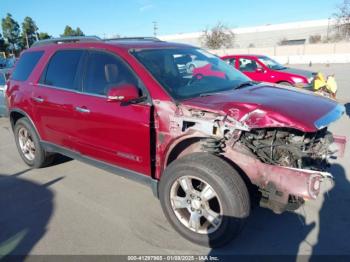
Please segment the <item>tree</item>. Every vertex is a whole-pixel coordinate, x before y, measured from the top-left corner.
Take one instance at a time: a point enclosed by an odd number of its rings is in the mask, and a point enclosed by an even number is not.
[[[235,37],[233,32],[227,27],[221,23],[219,22],[217,25],[210,29],[211,30],[205,29],[203,32],[202,39],[204,46],[205,46],[211,49],[218,49],[224,47],[228,48],[233,46],[234,40]]]
[[[13,19],[11,14],[7,13],[7,15],[6,17],[2,19],[2,29],[4,37],[8,43],[10,48],[12,52],[13,55],[15,51],[17,49],[19,45],[20,28],[18,23]]]
[[[45,32],[41,32],[37,34],[37,36],[39,40],[43,40],[52,38],[52,36]]]
[[[69,26],[67,25],[64,30],[64,32],[62,36],[73,36],[75,35],[75,31]]]
[[[24,46],[27,48],[29,48],[37,39],[37,32],[38,28],[36,25],[36,24],[31,17],[25,17],[25,18],[22,24],[22,33],[21,37],[22,42],[22,46]]]
[[[84,34],[82,30],[78,27],[77,27],[75,31],[73,28],[68,25],[67,25],[64,30],[64,33],[60,36],[84,36]]]
[[[84,36],[84,34],[82,30],[78,27],[77,27],[75,31],[77,37],[78,36]]]
[[[338,6],[337,8],[337,12],[334,14],[333,15],[336,20],[336,27],[338,31],[343,37],[343,38],[348,39],[350,38],[350,0],[343,0],[343,3]]]
[[[315,34],[317,35],[310,35],[309,38],[309,43],[312,44],[320,43],[322,39],[321,35],[319,34]]]
[[[290,41],[285,37],[281,39],[280,39],[277,44],[278,45],[282,46],[283,45],[288,45],[288,41]]]
[[[0,35],[0,53],[3,52],[5,52],[7,48],[6,42],[5,41],[1,34]]]

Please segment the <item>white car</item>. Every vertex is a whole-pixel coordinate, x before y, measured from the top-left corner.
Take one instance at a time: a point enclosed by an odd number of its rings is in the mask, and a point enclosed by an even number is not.
[[[188,74],[192,74],[192,73],[195,68],[202,67],[208,64],[208,62],[206,61],[198,60],[194,60],[186,64],[186,66]]]
[[[6,75],[8,71],[9,70],[3,69],[1,70],[0,71],[0,117],[2,116],[6,116],[7,114],[7,107],[5,101],[5,94],[7,86],[6,84],[7,78],[6,80]]]

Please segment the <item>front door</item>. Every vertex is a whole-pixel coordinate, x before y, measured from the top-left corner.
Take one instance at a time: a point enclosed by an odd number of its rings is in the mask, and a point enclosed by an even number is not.
[[[140,90],[141,96],[141,84],[138,78],[134,74],[131,68],[114,54],[103,51],[89,51],[84,74],[82,94],[75,104],[77,114],[76,123],[76,131],[78,134],[78,149],[83,154],[100,160],[145,174],[150,174],[150,111],[150,105],[146,103],[125,105],[115,101],[111,102],[107,100],[107,93],[109,88],[115,88],[126,83],[133,85]]]
[[[266,81],[266,70],[256,61],[252,59],[248,58],[241,57],[238,61],[239,63],[239,70],[241,71],[250,78],[255,81],[262,82],[262,81]]]

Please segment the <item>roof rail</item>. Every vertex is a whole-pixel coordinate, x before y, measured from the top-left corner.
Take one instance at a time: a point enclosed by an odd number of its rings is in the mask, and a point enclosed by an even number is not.
[[[69,36],[70,37],[51,38],[53,39],[40,40],[33,43],[31,47],[35,47],[42,46],[50,44],[59,44],[73,42],[73,43],[78,42],[95,42],[102,41],[102,39],[96,36]]]
[[[154,42],[162,41],[158,38],[154,37],[117,37],[119,38],[114,38],[102,39],[105,41],[156,41]]]

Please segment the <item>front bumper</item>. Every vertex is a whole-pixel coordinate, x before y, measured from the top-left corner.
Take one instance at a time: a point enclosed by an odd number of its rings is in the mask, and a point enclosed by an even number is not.
[[[263,163],[258,159],[251,155],[238,143],[232,148],[226,151],[224,155],[238,165],[249,178],[251,182],[263,190],[269,191],[271,199],[279,205],[268,206],[276,212],[279,213],[285,210],[290,200],[290,196],[293,196],[303,200],[316,199],[320,192],[322,182],[326,180],[333,181],[333,177],[330,173],[320,171],[294,168]],[[346,143],[346,138],[342,136],[334,136],[334,142],[331,147],[334,158],[337,156],[341,157],[345,155],[344,154]]]

